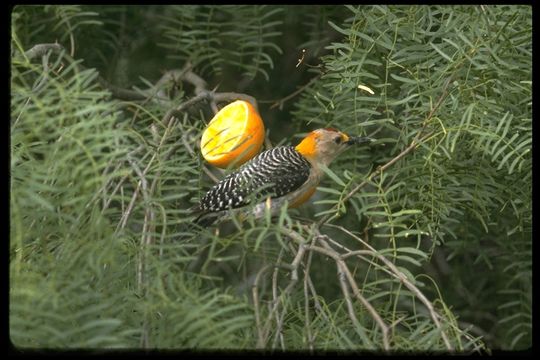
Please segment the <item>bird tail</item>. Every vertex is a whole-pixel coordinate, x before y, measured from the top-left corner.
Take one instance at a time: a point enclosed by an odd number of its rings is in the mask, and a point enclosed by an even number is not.
[[[212,225],[214,221],[215,221],[217,217],[215,214],[201,208],[199,204],[197,204],[188,209],[189,215],[194,217],[191,224],[202,227],[206,227]]]
[[[198,219],[206,213],[201,209],[199,205],[195,205],[188,209],[187,216],[189,218],[193,217],[193,220],[185,222],[181,226],[179,231],[180,235],[175,239],[178,241],[182,241],[192,237],[190,234],[194,233],[199,227]]]

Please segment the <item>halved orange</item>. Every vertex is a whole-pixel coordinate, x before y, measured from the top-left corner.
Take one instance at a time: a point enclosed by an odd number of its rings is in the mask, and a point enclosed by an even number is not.
[[[259,151],[263,143],[265,131],[263,121],[255,108],[248,102],[241,100],[237,100],[222,108],[214,117],[203,132],[201,140],[201,151],[204,158],[211,164],[220,168],[237,167],[254,157]]]

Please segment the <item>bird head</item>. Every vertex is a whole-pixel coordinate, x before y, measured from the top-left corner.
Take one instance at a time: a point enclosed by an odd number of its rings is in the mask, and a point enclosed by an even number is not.
[[[355,137],[351,136],[332,128],[323,128],[312,131],[294,148],[298,151],[305,157],[313,163],[314,162],[319,164],[328,165],[334,158],[353,145],[367,144],[375,140],[367,137]]]

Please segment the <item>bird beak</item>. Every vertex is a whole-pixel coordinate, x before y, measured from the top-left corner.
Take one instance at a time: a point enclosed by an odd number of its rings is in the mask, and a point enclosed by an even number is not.
[[[358,136],[356,137],[349,137],[349,138],[345,143],[345,144],[350,145],[359,145],[373,142],[376,140],[368,137],[362,137]]]

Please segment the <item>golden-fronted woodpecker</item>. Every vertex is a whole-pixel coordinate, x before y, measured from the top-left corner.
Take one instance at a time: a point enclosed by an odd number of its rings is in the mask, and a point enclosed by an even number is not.
[[[352,145],[367,143],[373,140],[366,137],[350,137],[346,134],[332,128],[325,128],[312,131],[296,146],[280,146],[262,152],[214,186],[202,197],[199,204],[191,208],[192,213],[199,215],[193,222],[206,225],[205,215],[216,215],[231,209],[247,208],[255,198],[259,202],[253,207],[248,207],[256,217],[262,216],[267,208],[275,215],[286,201],[289,207],[297,207],[309,199],[315,191],[324,173],[323,167],[327,166],[341,153]]]

